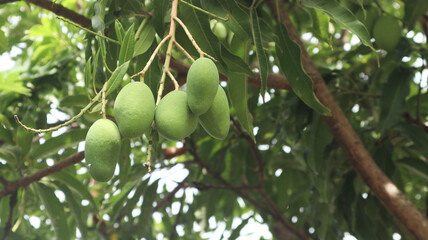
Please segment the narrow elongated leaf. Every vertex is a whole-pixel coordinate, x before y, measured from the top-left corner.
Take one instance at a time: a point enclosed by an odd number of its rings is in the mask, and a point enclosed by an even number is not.
[[[29,151],[30,151],[32,143],[33,135],[32,133],[27,131],[23,128],[22,127],[18,127],[17,134],[17,144],[21,149],[21,157],[22,157],[26,156]],[[24,116],[22,120],[22,123],[30,127],[35,127],[35,122],[28,111],[27,111]]]
[[[99,60],[102,56],[101,51],[102,48],[101,47],[97,50],[93,63],[93,68],[91,84],[95,94],[95,83],[97,75],[96,76],[97,72],[98,64]]]
[[[76,194],[82,196],[80,197],[89,201],[94,212],[98,212],[98,205],[94,200],[92,196],[88,190],[88,187],[83,184],[72,175],[69,173],[65,171],[61,171],[51,175],[52,178],[61,182],[66,185],[69,188]]]
[[[254,75],[249,66],[239,57],[233,54],[223,46],[222,45],[221,50],[222,60],[225,62],[231,72],[243,73],[251,76],[255,76]]]
[[[402,165],[406,168],[424,178],[427,180],[428,180],[428,163],[418,158],[405,158],[397,161],[398,163]]]
[[[54,228],[56,234],[56,238],[63,240],[71,239],[71,235],[69,230],[70,228],[67,223],[67,219],[66,215],[64,211],[64,207],[58,199],[55,194],[53,189],[41,183],[35,183],[37,194],[45,207],[46,210]]]
[[[419,17],[424,13],[425,13],[428,8],[428,1],[426,0],[413,0],[409,1],[406,1],[405,4],[404,18],[403,19],[404,22],[408,28],[409,29],[413,29],[416,22]]]
[[[91,61],[92,57],[90,57],[87,61],[85,67],[84,75],[85,77],[85,85],[86,89],[90,89],[91,85],[92,75],[92,66]]]
[[[21,148],[18,146],[12,146],[2,145],[4,146],[0,146],[0,158],[5,160],[9,162],[15,163],[18,161],[21,154]]]
[[[244,9],[238,5],[235,1],[221,0],[217,0],[217,4],[221,6],[226,13],[223,17],[227,16],[231,20],[225,22],[226,26],[233,31],[235,35],[242,40],[247,40],[251,35],[251,27],[249,13],[249,9]]]
[[[253,9],[251,13],[251,26],[253,42],[256,48],[256,53],[259,65],[260,76],[261,82],[261,86],[260,93],[264,102],[264,96],[266,92],[267,85],[268,65],[268,60],[265,52],[263,48],[263,43],[257,12]]]
[[[221,59],[220,50],[220,45],[216,39],[217,39],[210,29],[209,21],[207,15],[185,4],[181,4],[179,7],[181,19],[186,26],[201,49],[208,54],[217,59]],[[220,72],[227,73],[227,67],[223,64],[216,64]],[[188,2],[199,7],[200,7],[199,1],[195,0],[189,0]]]
[[[304,102],[310,107],[320,113],[326,115],[330,115],[330,110],[325,107],[318,99],[315,95],[313,91],[313,82],[305,72],[301,63],[301,52],[299,45],[292,40],[289,36],[287,30],[283,24],[279,24],[277,28],[277,33],[279,40],[275,47],[277,58],[279,62],[280,68],[285,75],[287,79],[292,87],[295,94]]]
[[[231,240],[234,240],[240,236],[240,234],[241,230],[245,227],[250,219],[250,217],[245,219],[235,228],[234,228],[229,238],[227,239]]]
[[[153,1],[154,10],[153,15],[153,23],[157,33],[160,36],[164,36],[165,28],[164,20],[165,18],[166,12],[169,6],[169,0],[157,0]]]
[[[229,73],[228,78],[229,79],[227,87],[231,104],[235,110],[239,121],[241,125],[251,137],[255,142],[255,138],[253,132],[253,128],[252,117],[249,111],[247,103],[247,78],[245,74],[237,73]]]
[[[417,126],[407,123],[400,123],[395,126],[395,127],[400,133],[400,134],[404,136],[410,140],[413,141],[415,149],[426,158],[428,159],[428,135]]]
[[[86,226],[86,219],[82,210],[83,210],[71,190],[64,184],[56,184],[63,192],[65,196],[67,201],[66,201],[74,217],[77,227],[78,227],[83,239],[87,238],[87,232],[88,230]]]
[[[115,30],[117,38],[121,45],[123,40],[123,39],[125,35],[125,31],[121,23],[119,22],[121,21],[115,20]]]
[[[135,36],[134,29],[134,25],[132,24],[125,34],[125,35],[120,47],[119,58],[119,66],[120,66],[125,62],[129,61],[133,56],[134,50],[135,41],[134,34]]]
[[[76,130],[73,130],[62,134],[56,137],[49,139],[44,143],[35,148],[31,155],[31,158],[36,160],[37,159],[46,157],[52,154],[57,152],[61,149],[75,146],[80,142],[84,141],[87,133],[88,129],[80,129]]]
[[[124,77],[128,69],[129,65],[130,62],[128,61],[118,67],[113,73],[109,80],[109,82],[107,86],[106,95],[107,95],[116,90],[120,85],[120,84]]]
[[[324,0],[303,0],[303,4],[309,7],[314,8],[326,14],[350,31],[357,35],[359,37],[363,44],[369,46],[374,52],[375,50],[370,40],[370,35],[368,31],[362,23],[354,16],[350,10],[344,7],[336,1]]]
[[[135,191],[135,192],[131,199],[128,200],[123,208],[124,211],[126,211],[126,213],[130,219],[132,219],[131,217],[132,211],[135,207],[137,203],[141,197],[147,186],[149,179],[147,179],[139,184]]]
[[[140,233],[146,232],[145,231],[150,224],[148,221],[151,221],[152,218],[151,218],[153,210],[153,204],[156,198],[157,193],[156,193],[158,186],[159,181],[157,180],[145,189],[147,190],[144,192],[143,199],[143,203],[141,207],[141,213],[138,218],[139,225],[143,227],[138,229]]]
[[[381,101],[380,128],[381,132],[383,132],[397,122],[405,110],[406,98],[410,91],[410,83],[413,77],[413,71],[408,68],[399,67],[394,70],[391,74],[387,82],[383,84],[381,97]]]
[[[144,53],[149,49],[153,42],[154,41],[156,32],[154,27],[149,23],[146,23],[137,39],[135,43],[135,46],[133,56],[136,56]]]
[[[13,139],[11,131],[4,127],[1,123],[1,120],[0,122],[0,139],[7,143],[12,144],[13,144]],[[1,119],[1,115],[0,113],[0,117]]]
[[[60,105],[61,108],[72,108],[70,107],[82,108],[86,106],[89,102],[89,101],[85,95],[68,95],[70,96],[66,96],[61,100]]]

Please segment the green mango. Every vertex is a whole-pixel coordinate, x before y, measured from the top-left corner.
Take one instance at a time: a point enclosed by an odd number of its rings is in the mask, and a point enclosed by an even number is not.
[[[114,105],[114,113],[120,132],[124,137],[131,138],[140,136],[149,129],[154,118],[155,108],[155,101],[152,93],[149,87],[145,84],[141,82],[132,82],[134,83],[127,84],[119,93],[116,98]]]
[[[192,64],[188,72],[187,79],[187,102],[190,109],[194,114],[198,116],[206,112],[211,106],[213,102],[218,88],[219,80],[219,74],[216,66],[213,61],[207,58],[199,58]]]
[[[394,50],[398,43],[401,37],[401,33],[402,29],[401,28],[398,20],[392,16],[382,16],[377,19],[373,29],[373,35],[377,47],[385,50],[390,51]]]
[[[197,116],[192,113],[189,109],[187,105],[187,96],[186,92],[176,90],[169,93],[161,99],[156,109],[155,118],[156,128],[161,136],[169,140],[178,141],[188,136],[196,129],[198,122]]]
[[[364,12],[362,9],[358,10],[356,14],[355,15],[359,21],[363,23],[367,29],[370,34],[372,33],[373,25],[374,25],[376,20],[379,16],[379,12],[377,8],[373,7],[370,7],[365,10],[366,14],[364,14]]]
[[[213,103],[209,110],[205,113],[199,116],[199,121],[202,126],[208,134],[214,138],[221,140],[225,139],[229,131],[230,125],[230,114],[228,101],[227,97],[223,89],[219,84],[218,90]]]
[[[213,18],[210,22],[210,24],[211,30],[216,37],[221,41],[225,41],[227,39],[228,33],[228,32],[224,24],[223,23],[218,21],[214,19]]]
[[[119,131],[115,123],[108,119],[98,119],[89,129],[85,141],[85,158],[87,163],[90,164],[90,172],[92,177],[97,181],[104,182],[109,180],[113,175],[115,167],[120,155],[121,139]]]

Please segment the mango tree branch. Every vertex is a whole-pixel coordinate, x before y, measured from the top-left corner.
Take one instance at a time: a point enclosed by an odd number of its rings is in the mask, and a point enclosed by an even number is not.
[[[320,73],[318,72],[314,63],[307,52],[292,22],[284,5],[283,1],[274,0],[270,0],[269,4],[272,12],[275,16],[278,9],[281,21],[287,28],[290,36],[295,42],[299,44],[301,49],[302,65],[314,83],[314,91],[321,102],[331,110],[332,116],[328,117],[323,117],[330,131],[339,145],[341,147],[354,169],[365,183],[382,203],[416,239],[425,239],[428,235],[428,221],[423,215],[412,203],[380,169],[376,164],[363,144],[355,132],[324,82]]]
[[[58,4],[48,0],[26,0],[24,1],[35,5],[45,9],[54,13],[59,16],[61,16],[70,20],[82,26],[82,27],[89,28],[91,25],[91,19],[88,18],[70,9],[66,8],[60,4]],[[0,0],[0,4],[4,4],[19,1],[17,0]]]
[[[68,157],[63,160],[58,162],[52,166],[42,169],[30,175],[24,177],[12,182],[8,182],[5,187],[0,193],[0,199],[12,193],[16,192],[19,188],[23,188],[34,182],[38,181],[42,178],[49,175],[59,171],[63,169],[76,163],[81,162],[84,158],[84,152],[79,152]]]

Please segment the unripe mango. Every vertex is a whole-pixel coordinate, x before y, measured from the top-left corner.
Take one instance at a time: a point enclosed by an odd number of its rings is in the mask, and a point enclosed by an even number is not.
[[[169,93],[161,99],[156,109],[155,118],[156,128],[162,137],[171,140],[176,141],[180,140],[190,135],[196,128],[198,123],[198,119],[189,109],[187,105],[187,95],[185,92],[176,90]]]
[[[219,74],[217,68],[212,60],[205,58],[199,58],[192,64],[188,72],[187,79],[187,102],[190,109],[194,114],[198,116],[206,112],[211,106],[214,100],[218,88],[219,80]]]
[[[392,51],[397,45],[401,37],[401,32],[402,30],[399,24],[398,20],[391,16],[382,16],[377,19],[373,29],[373,35],[375,42],[378,47],[387,51]]]
[[[99,119],[90,127],[85,140],[85,158],[87,163],[90,164],[90,172],[92,177],[97,181],[105,182],[109,180],[113,175],[115,167],[120,155],[121,140],[119,131],[115,123],[108,119]]]
[[[124,137],[131,138],[140,136],[149,129],[154,118],[155,108],[155,103],[153,95],[149,87],[145,84],[141,82],[132,82],[134,83],[127,84],[119,93],[116,98],[114,105],[114,113],[120,132]]]
[[[358,10],[356,14],[355,15],[359,21],[363,23],[367,29],[370,34],[372,33],[373,25],[374,25],[376,20],[379,16],[379,12],[377,8],[373,7],[370,7],[365,10],[366,15],[362,9]]]
[[[213,18],[210,22],[210,24],[211,30],[216,37],[221,41],[225,41],[227,37],[228,33],[228,32],[224,24],[223,23],[218,21],[214,19]]]
[[[230,123],[230,114],[228,100],[226,95],[222,87],[218,85],[218,90],[215,97],[212,105],[208,111],[200,116],[199,117],[200,123],[207,133],[214,138],[221,140],[225,139],[229,131]]]

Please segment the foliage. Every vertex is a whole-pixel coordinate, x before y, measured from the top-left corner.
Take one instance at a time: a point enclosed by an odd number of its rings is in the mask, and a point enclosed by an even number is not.
[[[360,239],[389,239],[397,232],[407,239],[412,237],[382,205],[356,174],[322,118],[330,112],[317,98],[313,90],[312,75],[302,67],[299,47],[276,17],[278,9],[267,1],[221,0],[184,0],[178,3],[178,16],[187,27],[200,48],[215,59],[228,95],[231,107],[231,130],[224,141],[211,138],[200,125],[191,136],[180,142],[168,141],[154,134],[151,156],[153,173],[149,174],[145,165],[149,147],[150,132],[141,138],[121,139],[121,157],[112,180],[107,183],[95,182],[89,175],[87,163],[82,161],[49,175],[30,185],[0,199],[0,234],[10,231],[8,239],[111,239],[150,239],[163,238],[208,239],[218,228],[223,227],[222,237],[247,239],[248,227],[257,223],[266,225],[275,239],[286,239],[279,229],[302,239],[342,239],[346,232]],[[95,101],[77,121],[54,132],[32,134],[19,127],[13,117],[16,113],[25,125],[39,129],[61,124],[63,119],[55,119],[63,113],[66,120],[80,113],[100,91],[108,79],[106,113],[108,118],[114,119],[113,104],[118,91],[132,80],[139,81],[139,74],[160,42],[169,33],[171,0],[142,1],[134,0],[121,1],[103,0],[93,1],[64,0],[56,2],[90,19],[92,33],[75,26],[66,17],[59,19],[51,12],[24,2],[0,4],[0,53],[13,52],[14,68],[0,72],[0,180],[4,183],[12,182],[51,166],[81,151],[87,130],[100,117],[101,101]],[[408,197],[421,212],[426,209],[428,166],[428,128],[425,124],[428,114],[427,72],[426,23],[418,20],[428,8],[427,0],[391,1],[387,0],[357,1],[287,0],[286,8],[318,70],[354,129],[381,169]],[[368,7],[367,2],[383,14],[399,19],[403,32],[397,47],[391,51],[374,51],[377,44],[370,41],[370,31],[352,14]],[[163,45],[144,75],[144,81],[157,97],[167,45]],[[178,48],[172,49],[171,72],[181,85],[186,74],[180,66],[189,66],[191,59]],[[200,55],[179,24],[175,36],[178,43],[196,60]],[[209,27],[212,19],[222,22],[228,31],[227,40],[217,39]],[[272,76],[285,76],[294,91],[269,85]],[[165,82],[166,90],[174,85],[168,74]],[[258,86],[248,84],[246,79],[259,78]],[[40,225],[33,225],[36,218]],[[0,192],[7,188],[2,184]]]

